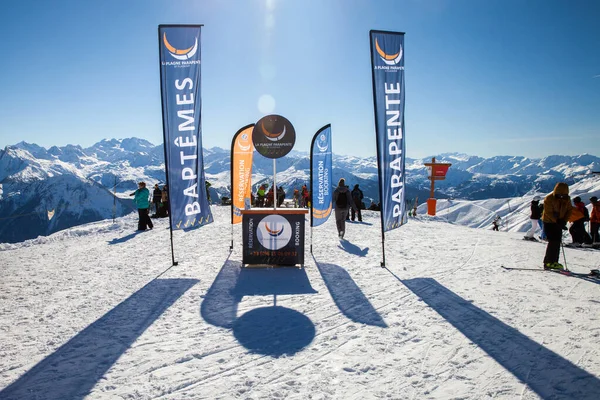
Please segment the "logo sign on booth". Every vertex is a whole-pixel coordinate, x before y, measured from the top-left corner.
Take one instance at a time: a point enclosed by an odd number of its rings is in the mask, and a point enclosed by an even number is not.
[[[203,162],[201,126],[201,69],[200,44],[201,25],[159,25],[159,47],[162,109],[165,156],[169,194],[171,229],[187,229],[196,227],[212,222],[213,219],[206,195]]]
[[[275,159],[280,158],[288,154],[294,146],[296,137],[295,130],[289,120],[284,117],[277,115],[267,115],[259,120],[255,125],[252,134],[252,139],[254,146],[258,153],[268,158]]]
[[[246,214],[243,218],[242,228],[244,237],[243,262],[247,264],[296,265],[304,263],[304,228],[305,218],[304,214]]]
[[[405,143],[404,120],[405,87],[404,74],[404,33],[394,32],[370,31],[371,56],[376,134],[379,180],[381,206],[382,232],[393,230],[402,225],[404,220],[405,206]]]

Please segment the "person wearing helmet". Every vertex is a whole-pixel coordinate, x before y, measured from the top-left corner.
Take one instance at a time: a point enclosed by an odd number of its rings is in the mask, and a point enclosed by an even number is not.
[[[531,228],[523,238],[527,240],[536,241],[534,235],[537,229],[539,224],[539,220],[542,214],[542,211],[539,205],[539,201],[541,200],[540,196],[535,195],[531,203],[530,208],[531,212],[530,216],[531,224],[532,224]]]
[[[566,224],[571,214],[572,209],[568,185],[563,182],[557,183],[552,193],[545,197],[544,202],[544,209],[542,215],[542,220],[544,224],[544,230],[546,234],[548,242],[543,263],[544,269],[565,269],[559,262],[560,251],[562,238],[562,230],[566,229]]]

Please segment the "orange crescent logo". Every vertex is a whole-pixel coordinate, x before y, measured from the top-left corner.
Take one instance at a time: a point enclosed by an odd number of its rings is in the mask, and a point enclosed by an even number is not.
[[[329,206],[327,209],[323,210],[313,209],[313,217],[320,219],[321,219],[325,218],[329,216],[332,210],[332,206],[331,202]]]
[[[187,49],[178,49],[173,46],[169,43],[167,39],[166,32],[163,32],[163,42],[165,46],[170,53],[173,57],[179,60],[185,60],[193,57],[196,53],[198,46],[198,38],[195,39],[195,44]]]
[[[285,136],[286,130],[285,124],[283,130],[283,131],[279,133],[272,133],[267,130],[264,126],[264,122],[265,121],[261,122],[261,128],[263,133],[268,140],[272,141],[276,141],[280,140]]]
[[[269,235],[274,236],[278,236],[282,234],[283,233],[284,227],[277,231],[277,230],[270,229],[268,224],[265,224],[265,228],[269,234]]]
[[[401,60],[403,51],[401,46],[400,49],[398,53],[390,55],[384,52],[379,45],[376,37],[375,44],[376,50],[379,55],[386,64],[391,65],[397,64],[400,60]]]

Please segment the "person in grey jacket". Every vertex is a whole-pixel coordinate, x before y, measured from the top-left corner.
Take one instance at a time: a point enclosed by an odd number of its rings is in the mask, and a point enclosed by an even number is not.
[[[339,239],[343,239],[345,234],[345,222],[350,208],[357,212],[357,209],[353,202],[351,194],[348,188],[345,184],[345,179],[341,178],[338,183],[338,185],[333,194],[333,202],[335,206],[335,215],[336,225],[338,232]]]

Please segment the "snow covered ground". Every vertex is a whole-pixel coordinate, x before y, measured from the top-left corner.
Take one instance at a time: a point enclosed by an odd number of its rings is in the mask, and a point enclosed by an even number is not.
[[[213,207],[215,223],[190,232],[174,232],[175,258],[180,264],[171,268],[168,220],[157,220],[153,231],[135,234],[135,215],[84,225],[18,244],[0,244],[0,399],[469,399],[599,399],[600,391],[600,281],[540,271],[545,245],[521,240],[523,233],[475,229],[447,223],[441,218],[418,217],[386,236],[386,269],[379,266],[382,256],[378,213],[365,212],[363,224],[349,223],[345,241],[338,241],[333,220],[313,230],[314,259],[308,251],[312,239],[307,235],[306,268],[255,269],[241,268],[241,227],[234,227],[235,249],[229,252],[232,233],[229,208]],[[568,268],[584,273],[600,265],[600,250],[566,249]],[[501,267],[538,269],[534,271],[508,270]]]

